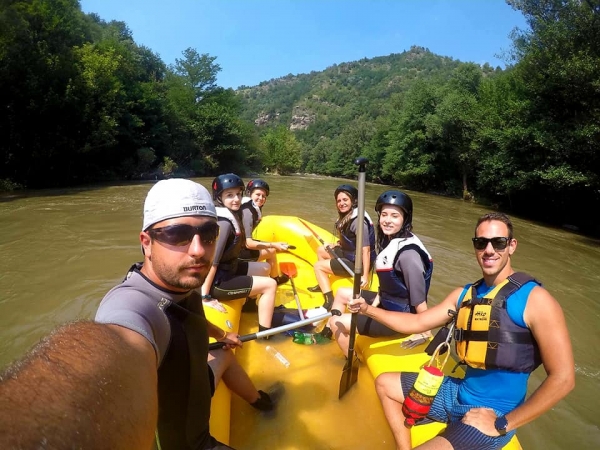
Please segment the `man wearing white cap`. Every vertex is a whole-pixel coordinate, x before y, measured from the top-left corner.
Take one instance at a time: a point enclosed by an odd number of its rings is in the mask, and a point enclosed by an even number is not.
[[[136,264],[130,270],[125,281],[111,290],[102,301],[95,318],[97,322],[118,325],[124,334],[138,333],[145,337],[150,345],[145,352],[157,359],[159,414],[157,437],[163,450],[174,449],[207,449],[230,448],[217,442],[209,433],[210,399],[219,380],[223,378],[227,386],[258,409],[273,409],[272,401],[266,393],[257,391],[249,377],[239,365],[232,352],[219,350],[208,353],[208,337],[212,336],[231,348],[242,345],[237,334],[219,328],[206,320],[200,293],[195,290],[202,285],[211,266],[219,230],[216,212],[210,193],[200,184],[184,179],[171,179],[158,182],[149,192],[145,201],[143,227],[140,237],[144,258],[143,264]]]
[[[268,394],[257,390],[229,349],[242,345],[237,335],[219,328],[206,320],[200,295],[195,289],[201,286],[211,265],[218,228],[215,209],[210,195],[204,187],[189,180],[171,179],[158,182],[150,190],[145,201],[143,227],[139,236],[145,261],[132,266],[123,282],[108,292],[100,304],[94,322],[83,321],[63,326],[41,342],[26,358],[0,375],[0,421],[4,426],[0,436],[0,448],[99,448],[126,449],[151,448],[154,439],[162,450],[222,450],[232,448],[213,439],[209,431],[211,397],[221,377],[229,388],[260,410],[271,410],[274,405]],[[225,349],[208,353],[209,335],[223,342]]]

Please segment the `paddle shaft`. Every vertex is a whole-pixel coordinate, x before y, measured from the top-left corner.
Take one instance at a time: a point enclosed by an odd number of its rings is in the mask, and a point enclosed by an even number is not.
[[[353,291],[353,300],[360,297],[361,280],[363,265],[362,250],[365,194],[365,175],[367,159],[361,157],[354,162],[359,166],[358,181],[358,209],[357,220],[361,221],[357,229],[355,263]],[[352,313],[351,318],[347,361],[343,371],[338,398],[341,398],[357,380],[358,370],[358,365],[354,366],[354,351],[356,332],[357,313]]]
[[[318,322],[329,318],[333,315],[341,315],[340,311],[334,310],[329,312],[312,318],[305,319],[275,328],[239,336],[240,341],[245,342],[273,335],[308,325],[314,322]],[[213,343],[209,344],[209,350],[214,350],[219,349],[228,344],[218,341]]]
[[[307,224],[301,219],[298,219],[312,234],[324,247],[325,249],[332,258],[338,261],[343,268],[348,272],[349,276],[354,276],[353,272],[347,264],[336,254],[329,244],[326,244],[322,238]]]
[[[294,277],[290,277],[290,281],[292,286],[292,289],[295,300],[299,315],[299,317],[303,317],[303,311],[302,309],[300,300],[297,292],[293,278]]]

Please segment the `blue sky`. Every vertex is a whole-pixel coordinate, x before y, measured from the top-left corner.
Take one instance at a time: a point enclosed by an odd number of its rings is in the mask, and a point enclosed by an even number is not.
[[[461,60],[504,67],[504,61],[496,57],[510,48],[509,34],[514,27],[526,28],[524,17],[501,0],[211,0],[80,0],[83,12],[95,12],[106,21],[117,20],[125,22],[133,33],[134,40],[158,53],[165,63],[172,64],[188,46],[217,57],[216,62],[222,67],[217,80],[220,86],[236,88],[241,85],[253,86],[263,81],[287,75],[320,71],[334,64],[402,52],[412,45],[420,45],[438,54]]]

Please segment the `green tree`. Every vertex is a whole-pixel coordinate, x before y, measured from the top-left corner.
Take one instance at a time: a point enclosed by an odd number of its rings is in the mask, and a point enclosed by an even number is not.
[[[480,68],[474,64],[464,64],[455,69],[452,76],[444,90],[443,96],[434,113],[427,120],[427,136],[434,141],[441,157],[437,158],[438,167],[436,171],[439,178],[449,180],[459,176],[461,181],[463,198],[470,199],[473,195],[470,189],[469,178],[474,173],[480,158],[480,148],[476,139],[477,131],[480,127],[480,113],[478,99],[480,82],[482,77]]]
[[[243,173],[248,165],[257,165],[256,156],[257,142],[254,138],[255,131],[240,120],[239,114],[240,102],[231,89],[218,88],[215,84],[217,75],[221,67],[213,61],[217,58],[204,54],[200,55],[196,50],[188,48],[183,53],[185,59],[177,59],[166,78],[170,123],[173,144],[169,155],[180,164],[190,166],[198,175],[207,175],[222,171],[234,171]]]
[[[600,144],[600,5],[595,1],[557,0],[510,0],[509,4],[523,13],[529,26],[528,30],[517,30],[513,35],[515,72],[521,78],[528,106],[520,120],[527,125],[527,133],[531,138],[528,143],[529,153],[521,155],[522,170],[527,174],[526,187],[517,198],[518,206],[523,207],[534,199],[547,198],[548,202],[540,213],[548,217],[550,209],[562,211],[575,220],[587,221],[585,212],[590,206],[599,204],[600,180],[600,155],[597,150]]]
[[[159,168],[163,175],[164,176],[168,178],[169,177],[173,175],[173,173],[177,170],[178,166],[172,159],[167,156],[165,156],[162,163],[160,164]]]
[[[216,88],[216,83],[217,75],[221,68],[218,64],[215,63],[216,58],[207,54],[199,54],[198,51],[192,48],[188,48],[183,51],[183,59],[176,59],[172,69],[175,74],[184,77],[186,86],[191,87],[195,95],[195,100],[200,102],[206,93]]]
[[[432,141],[427,134],[427,125],[431,117],[435,112],[440,99],[440,86],[422,81],[418,81],[414,85],[397,105],[390,121],[392,125],[387,135],[388,147],[382,164],[381,173],[384,180],[391,183],[416,189],[426,189],[435,182],[435,178],[437,151]]]
[[[283,126],[269,130],[262,139],[265,153],[265,165],[267,169],[281,175],[286,175],[297,171],[300,166],[302,148],[293,133]]]
[[[78,135],[78,100],[69,95],[69,87],[72,81],[79,77],[75,64],[76,58],[72,47],[82,44],[86,40],[85,26],[77,0],[21,0],[2,3],[0,7],[0,107],[0,133],[3,137],[0,143],[0,178],[6,178],[23,185],[36,186],[59,183],[70,171],[74,153],[81,141]]]

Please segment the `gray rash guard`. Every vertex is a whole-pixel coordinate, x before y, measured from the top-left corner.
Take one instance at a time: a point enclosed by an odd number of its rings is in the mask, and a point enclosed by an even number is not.
[[[427,289],[423,274],[425,270],[421,256],[416,250],[409,249],[401,252],[394,266],[395,271],[401,272],[409,294],[409,301],[411,306],[415,307],[427,300]]]
[[[139,272],[142,264],[137,264],[130,269],[125,280],[106,294],[98,309],[95,319],[98,323],[119,325],[139,333],[149,341],[155,350],[157,358],[159,412],[157,430],[162,450],[189,450],[216,448],[214,438],[210,437],[209,426],[212,387],[211,374],[207,361],[209,336],[201,298],[197,291],[178,293],[159,288]]]
[[[177,293],[164,290],[157,287],[139,273],[131,271],[124,282],[111,289],[104,297],[96,313],[95,321],[99,323],[119,325],[137,332],[146,338],[154,347],[159,367],[168,347],[170,339],[170,324],[164,313],[158,306],[157,299],[165,299],[175,303],[179,302],[189,295],[189,293]]]
[[[249,209],[244,208],[243,210],[242,208],[242,224],[245,234],[246,238],[252,238],[252,234],[254,229],[254,218],[251,210]]]

